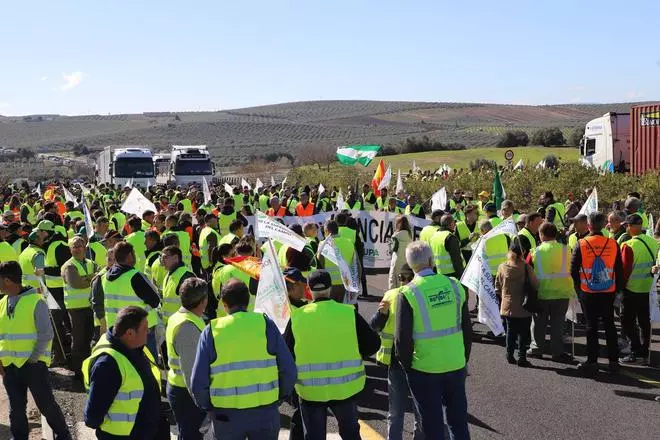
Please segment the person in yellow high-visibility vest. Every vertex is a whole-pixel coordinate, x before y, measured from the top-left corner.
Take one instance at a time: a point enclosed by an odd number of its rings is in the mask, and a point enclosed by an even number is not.
[[[24,286],[22,282],[22,271],[18,262],[0,262],[0,293],[4,296],[0,301],[0,374],[8,397],[9,407],[5,414],[9,413],[9,432],[5,438],[28,439],[30,429],[26,412],[27,392],[29,388],[38,409],[47,421],[57,439],[70,440],[71,436],[62,412],[53,395],[48,368],[51,363],[51,351],[54,334],[50,321],[48,307],[42,297],[34,287]]]
[[[168,246],[163,249],[160,259],[163,265],[168,271],[161,288],[162,295],[161,314],[166,325],[170,316],[174,314],[181,306],[180,291],[182,283],[187,279],[195,277],[195,274],[187,268],[182,259],[182,252],[178,247],[172,246]]]
[[[249,438],[269,440],[276,440],[279,435],[279,402],[291,394],[296,378],[296,368],[291,354],[287,348],[277,327],[265,314],[247,311],[250,295],[245,284],[237,280],[231,280],[222,287],[221,300],[227,315],[213,320],[204,329],[200,337],[191,378],[193,395],[199,408],[212,415],[215,434],[221,439],[223,433],[231,432],[233,438]]]
[[[553,361],[565,363],[572,362],[572,356],[564,351],[563,335],[566,312],[567,312],[570,298],[574,295],[574,290],[570,272],[571,249],[565,245],[557,242],[558,228],[554,223],[544,222],[539,229],[541,244],[529,254],[528,260],[533,266],[536,277],[539,283],[538,296],[539,312],[533,315],[531,348],[527,351],[527,356],[540,358],[544,355],[546,327],[550,326],[550,347]]]
[[[651,339],[651,328],[649,302],[649,295],[654,279],[651,271],[658,258],[659,245],[655,239],[643,233],[643,220],[639,215],[633,214],[626,217],[625,225],[628,233],[632,238],[622,244],[621,249],[624,272],[625,287],[623,291],[623,308],[621,317],[623,332],[631,342],[631,353],[619,360],[623,363],[637,363],[639,358],[644,364],[648,363],[648,359]]]
[[[166,345],[169,370],[167,374],[167,394],[170,405],[174,413],[180,438],[194,440],[202,440],[200,429],[207,413],[197,407],[192,397],[192,390],[191,377],[196,355],[196,349],[201,333],[206,325],[203,316],[208,300],[208,286],[204,280],[197,278],[189,278],[181,285],[180,292],[181,307],[169,319],[166,332]]]
[[[308,285],[314,299],[312,303],[294,311],[284,334],[286,342],[295,359],[298,372],[296,390],[300,400],[300,410],[306,439],[324,439],[326,435],[326,421],[328,409],[332,411],[336,418],[342,438],[359,439],[356,395],[362,391],[365,384],[366,376],[362,358],[375,354],[380,346],[380,339],[352,305],[338,303],[331,299],[332,278],[326,270],[318,270],[311,273],[308,279]]]
[[[454,233],[456,226],[456,222],[451,214],[444,214],[440,221],[440,229],[432,235],[429,241],[429,245],[433,252],[435,257],[435,265],[438,272],[446,275],[455,277],[460,279],[464,269],[464,264],[461,252],[459,239]]]
[[[398,274],[399,287],[389,290],[385,292],[376,312],[369,323],[373,330],[380,332],[381,344],[380,348],[376,355],[376,359],[379,365],[387,367],[389,412],[387,417],[388,429],[388,438],[403,438],[404,417],[408,403],[409,388],[405,372],[399,363],[393,350],[396,310],[395,306],[397,298],[401,293],[402,287],[413,281],[414,273],[407,263],[402,266]],[[415,420],[413,439],[421,439],[422,435],[418,412],[413,404]]]
[[[455,438],[469,439],[467,404],[465,388],[466,366],[470,353],[472,332],[465,291],[458,280],[434,272],[434,254],[425,242],[415,241],[406,248],[406,261],[416,275],[413,281],[403,288],[395,303],[395,317],[394,346],[397,358],[406,372],[414,402],[420,413],[421,429],[426,439],[444,438],[445,423]]]
[[[169,438],[169,427],[167,423],[163,424],[163,414],[161,409],[160,372],[151,354],[145,345],[148,337],[148,312],[138,306],[129,306],[120,309],[111,328],[101,336],[100,340],[92,350],[91,356],[84,361],[83,366],[84,383],[88,391],[88,397],[84,411],[84,423],[90,428],[95,429],[97,438],[102,439],[146,439]]]
[[[64,301],[71,323],[71,368],[79,379],[82,379],[82,361],[90,355],[90,346],[94,331],[93,314],[90,301],[91,293],[91,282],[97,270],[95,263],[85,257],[87,249],[85,239],[80,236],[76,236],[70,240],[69,246],[72,256],[62,267],[61,274],[64,281]]]

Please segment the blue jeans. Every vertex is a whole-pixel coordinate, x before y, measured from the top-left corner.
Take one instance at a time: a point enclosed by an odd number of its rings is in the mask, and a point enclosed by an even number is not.
[[[433,440],[439,439],[444,440],[445,436],[444,425],[446,416],[446,422],[451,440],[470,440],[468,425],[467,400],[465,390],[466,369],[456,371],[438,374],[427,373],[411,370],[407,372],[408,379],[414,402],[420,414],[422,431],[426,439]]]
[[[391,364],[388,369],[388,399],[389,403],[388,422],[388,440],[402,440],[403,436],[404,418],[406,409],[409,399],[409,387],[405,372],[397,360],[392,360]],[[419,414],[415,405],[413,405],[413,410],[415,418],[413,440],[420,440],[424,439],[419,422],[420,419]]]
[[[300,408],[303,424],[303,428],[305,436],[305,440],[326,440],[327,410],[330,409],[337,420],[340,437],[344,440],[360,440],[360,429],[358,421],[357,405],[354,398],[325,404],[316,402],[310,402],[300,399]]]
[[[218,409],[214,415],[213,426],[215,438],[221,440],[277,440],[279,436],[280,424],[279,406],[273,405],[274,406],[247,409],[243,410],[232,410],[225,415]]]
[[[179,432],[178,436],[178,440],[202,440],[203,436],[200,432],[200,428],[205,418],[206,413],[197,407],[189,393],[187,388],[174,386],[168,383],[167,386],[167,396],[176,420],[177,426]]]
[[[14,440],[28,440],[29,432],[28,418],[26,414],[27,392],[29,388],[37,407],[46,420],[53,431],[55,440],[72,440],[61,409],[55,400],[49,379],[49,371],[44,362],[38,362],[33,364],[26,363],[20,369],[13,365],[4,367],[5,373],[3,380],[10,406],[9,410],[10,430]]]

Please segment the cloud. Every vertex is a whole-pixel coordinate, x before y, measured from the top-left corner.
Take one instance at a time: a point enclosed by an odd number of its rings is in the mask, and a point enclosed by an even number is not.
[[[59,86],[59,89],[63,91],[67,91],[72,89],[78,86],[82,81],[85,75],[80,71],[76,71],[71,73],[62,75],[63,79],[65,83]]]

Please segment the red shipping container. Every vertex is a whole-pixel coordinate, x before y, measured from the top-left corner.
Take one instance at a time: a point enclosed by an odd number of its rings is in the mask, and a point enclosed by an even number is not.
[[[630,169],[633,174],[641,174],[650,170],[656,170],[660,169],[660,104],[650,104],[648,105],[640,105],[632,107],[631,112],[631,132],[632,144],[630,162],[631,166]]]

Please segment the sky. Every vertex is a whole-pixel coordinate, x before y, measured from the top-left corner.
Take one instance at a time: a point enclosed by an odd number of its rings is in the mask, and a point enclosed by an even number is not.
[[[558,0],[550,2],[514,0],[491,1],[421,0],[278,0],[150,1],[3,1],[0,19],[0,115],[137,113],[145,111],[177,111],[220,110],[295,101],[345,99],[542,104],[643,101],[660,99],[660,47],[658,43],[660,1]]]

